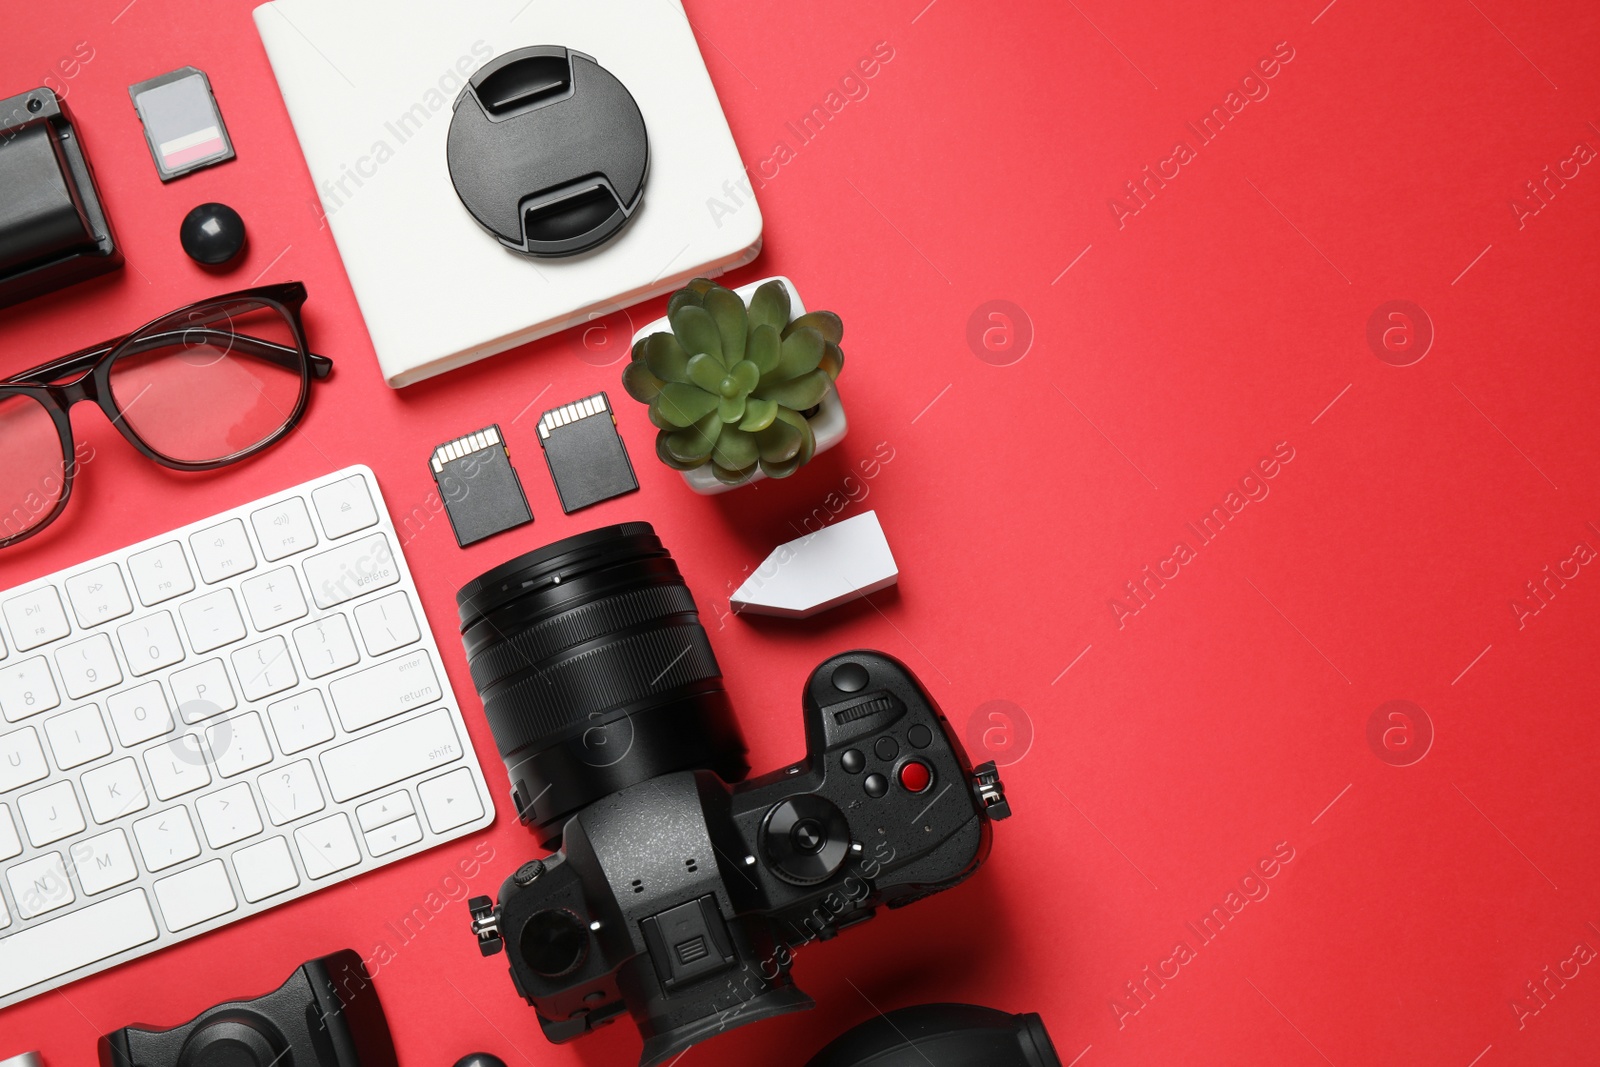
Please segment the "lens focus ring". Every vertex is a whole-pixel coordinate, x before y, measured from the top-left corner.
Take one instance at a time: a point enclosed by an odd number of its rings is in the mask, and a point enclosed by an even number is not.
[[[484,696],[484,709],[503,757],[526,745],[558,736],[619,716],[615,714],[645,698],[693,683],[715,681],[720,689],[720,671],[703,628],[693,621],[641,632],[553,662]]]

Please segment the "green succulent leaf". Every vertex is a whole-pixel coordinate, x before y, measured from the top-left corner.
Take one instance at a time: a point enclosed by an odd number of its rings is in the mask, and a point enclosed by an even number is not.
[[[692,470],[704,465],[707,460],[691,461],[682,461],[672,455],[667,446],[668,439],[675,431],[663,430],[656,435],[656,453],[662,463],[675,470],[684,471]]]
[[[772,401],[751,397],[746,400],[745,412],[739,428],[747,432],[756,432],[764,430],[774,423],[779,405]]]
[[[668,315],[669,319],[676,314],[679,309],[685,306],[702,306],[702,297],[700,293],[688,288],[684,288],[674,292],[668,303]]]
[[[719,397],[692,385],[673,382],[665,385],[651,406],[653,414],[659,419],[658,424],[678,428],[690,426],[717,408]]]
[[[631,361],[639,361],[645,358],[646,345],[648,337],[641,337],[633,343],[631,350]]]
[[[785,478],[793,474],[802,464],[798,455],[792,459],[783,463],[771,464],[763,460],[760,464],[760,469],[770,478],[778,479]]]
[[[823,356],[826,342],[817,330],[806,328],[792,333],[782,340],[778,365],[764,378],[768,384],[793,380],[817,369]]]
[[[777,413],[777,418],[795,428],[802,435],[802,445],[799,453],[795,458],[800,466],[811,461],[815,453],[815,435],[809,421],[797,411],[780,406]]]
[[[782,344],[778,330],[768,324],[754,325],[751,330],[746,353],[746,359],[755,365],[761,377],[765,377],[778,366]]]
[[[719,331],[715,322],[708,311],[698,306],[684,306],[671,316],[673,331],[678,341],[688,356],[705,353],[721,361],[722,351]]]
[[[715,443],[712,453],[712,460],[719,467],[729,471],[743,471],[755,466],[758,460],[759,448],[755,435],[743,431],[734,426],[725,426]]]
[[[790,322],[790,299],[787,289],[781,282],[774,280],[761,285],[753,295],[750,305],[748,315],[750,322],[755,325],[768,325],[780,331]]]
[[[718,481],[731,486],[743,485],[753,477],[757,469],[756,463],[742,470],[729,470],[713,464],[713,472]]]
[[[691,426],[663,434],[664,449],[680,462],[702,465],[708,460],[724,424],[714,411]]]
[[[747,394],[757,386],[761,377],[760,369],[752,362],[748,360],[741,360],[731,366],[728,372],[728,378],[732,380],[735,388],[742,394]]]
[[[824,354],[819,367],[828,373],[830,379],[836,380],[843,367],[844,357],[842,350],[838,344],[829,341],[825,347]]]
[[[656,401],[652,401],[647,408],[647,413],[650,423],[659,430],[670,430],[678,428],[662,419],[657,409],[657,405]]]
[[[624,370],[622,378],[625,389],[635,400],[648,404],[657,397],[664,383],[652,373],[646,363],[639,361],[629,363]]]
[[[775,401],[782,406],[797,412],[804,411],[816,405],[826,393],[831,380],[824,371],[815,370],[792,380],[760,385],[755,393],[758,397]],[[670,384],[667,389],[674,388]]]
[[[702,296],[703,296],[712,289],[718,287],[716,283],[709,279],[702,277],[697,277],[686,284],[685,288]]]
[[[785,338],[798,329],[809,328],[817,330],[829,342],[839,344],[842,340],[843,324],[839,316],[831,311],[817,311],[807,313],[794,319],[782,332]]]
[[[652,375],[665,382],[686,382],[690,380],[687,373],[687,365],[689,357],[676,337],[669,333],[659,332],[649,336],[646,340],[644,361]]]
[[[730,366],[744,357],[747,331],[747,317],[744,302],[730,290],[718,286],[705,293],[703,305],[717,324],[721,342],[721,354],[724,362]]]
[[[702,353],[694,356],[687,363],[687,380],[709,393],[720,395],[721,385],[728,373],[719,360],[707,354]]]
[[[788,422],[782,421],[776,421],[756,435],[760,458],[762,462],[774,464],[784,463],[796,457],[799,453],[803,444],[803,437],[801,432]]]
[[[724,397],[719,400],[718,411],[719,416],[724,423],[739,423],[743,418],[746,407],[746,397],[744,393],[730,397]]]

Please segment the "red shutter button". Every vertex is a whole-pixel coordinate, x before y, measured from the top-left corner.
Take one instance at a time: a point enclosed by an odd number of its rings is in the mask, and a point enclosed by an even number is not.
[[[899,773],[899,780],[901,785],[910,792],[917,793],[923,792],[930,786],[932,778],[931,772],[927,765],[919,761],[913,760],[903,765]]]

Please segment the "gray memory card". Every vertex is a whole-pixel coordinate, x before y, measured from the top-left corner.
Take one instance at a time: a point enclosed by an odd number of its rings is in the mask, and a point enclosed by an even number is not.
[[[147,143],[161,180],[169,181],[198,169],[233,159],[235,153],[206,75],[195,67],[184,67],[128,87],[130,96],[143,126]]]

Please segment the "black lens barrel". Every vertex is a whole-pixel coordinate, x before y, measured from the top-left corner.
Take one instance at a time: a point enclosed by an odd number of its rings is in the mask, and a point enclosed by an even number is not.
[[[676,770],[706,768],[734,782],[749,772],[744,748],[722,685],[721,673],[689,591],[670,555],[648,523],[627,523],[577,535],[513,559],[467,584],[458,594],[462,635],[473,679],[510,778],[520,818],[548,844],[558,839],[562,823],[577,809],[615,790]]]

